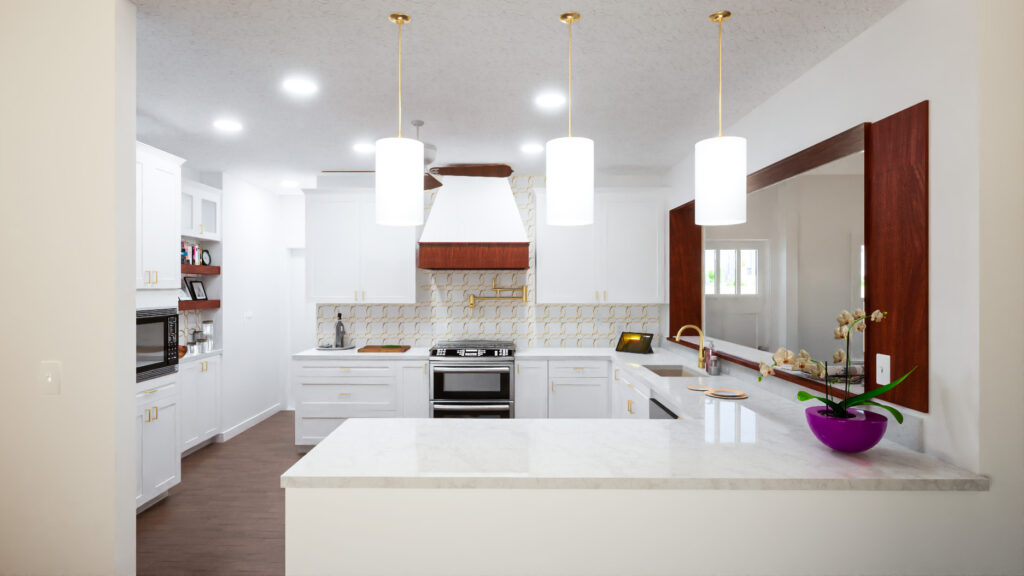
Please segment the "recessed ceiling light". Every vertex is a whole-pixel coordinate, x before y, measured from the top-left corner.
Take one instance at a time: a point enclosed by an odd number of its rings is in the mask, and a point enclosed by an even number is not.
[[[353,150],[359,153],[367,154],[375,152],[376,149],[375,144],[371,143],[364,142],[360,142],[353,145]]]
[[[293,76],[285,79],[282,83],[282,89],[288,93],[297,96],[306,97],[314,95],[318,92],[319,88],[317,84],[312,80],[306,77],[297,76]]]
[[[543,145],[538,143],[526,143],[521,146],[521,151],[526,154],[538,154],[544,152],[545,149]]]
[[[536,96],[534,101],[539,108],[547,110],[554,110],[563,107],[566,103],[566,97],[562,94],[558,92],[544,92]]]
[[[243,125],[237,120],[229,118],[222,118],[214,121],[213,125],[218,131],[226,133],[236,133],[242,131]]]
[[[295,189],[299,188],[298,182],[291,180],[282,180],[280,185],[284,188],[289,189]]]

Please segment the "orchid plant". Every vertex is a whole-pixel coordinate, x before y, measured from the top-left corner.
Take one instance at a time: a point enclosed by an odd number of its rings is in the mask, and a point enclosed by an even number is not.
[[[757,381],[774,374],[774,368],[780,366],[791,366],[812,376],[824,380],[826,388],[824,397],[814,395],[805,391],[799,391],[797,397],[802,401],[816,399],[827,405],[826,415],[838,418],[849,418],[853,416],[848,410],[855,406],[875,406],[889,411],[898,423],[903,423],[903,415],[893,407],[874,402],[874,398],[889,391],[901,383],[915,371],[916,367],[893,382],[855,396],[850,396],[851,361],[849,351],[852,332],[865,332],[869,321],[879,323],[886,317],[887,312],[876,310],[869,315],[864,310],[858,309],[851,313],[844,309],[836,318],[838,325],[834,331],[834,339],[845,341],[845,349],[839,348],[833,355],[833,363],[845,363],[845,371],[841,378],[831,378],[828,374],[828,364],[812,358],[804,349],[797,354],[785,348],[779,348],[772,357],[772,364],[760,363],[760,374]],[[840,401],[832,394],[833,384],[844,384],[844,399]]]

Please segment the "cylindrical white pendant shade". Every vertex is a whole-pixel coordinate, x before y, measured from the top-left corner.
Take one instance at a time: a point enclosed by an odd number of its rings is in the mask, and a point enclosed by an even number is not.
[[[546,145],[546,170],[547,224],[557,226],[578,226],[594,224],[594,144],[591,139],[578,137],[564,137],[548,141]]]
[[[700,141],[695,146],[695,221],[697,225],[708,226],[740,224],[746,222],[747,169],[746,152],[746,139],[741,137],[716,137]]]
[[[383,138],[376,141],[375,164],[375,190],[376,222],[381,225],[398,226],[418,226],[423,224],[424,208],[424,147],[422,142],[409,138]]]

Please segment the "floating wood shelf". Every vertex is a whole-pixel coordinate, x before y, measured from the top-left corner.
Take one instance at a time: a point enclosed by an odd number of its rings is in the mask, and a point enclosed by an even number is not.
[[[221,302],[220,300],[192,300],[190,301],[179,301],[178,304],[179,311],[210,309],[215,309],[220,308]]]
[[[221,267],[219,266],[191,265],[193,264],[181,264],[181,273],[184,275],[216,275],[221,273]]]

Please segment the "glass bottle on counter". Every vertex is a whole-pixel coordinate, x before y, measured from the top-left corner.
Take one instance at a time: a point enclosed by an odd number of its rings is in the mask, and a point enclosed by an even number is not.
[[[345,343],[346,330],[342,321],[342,317],[341,313],[338,313],[335,328],[335,335],[334,348],[340,349],[345,347]]]

